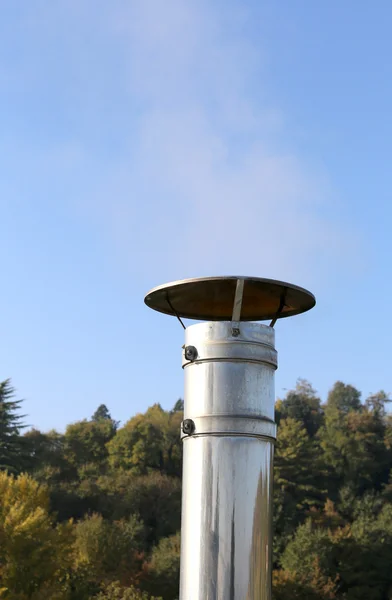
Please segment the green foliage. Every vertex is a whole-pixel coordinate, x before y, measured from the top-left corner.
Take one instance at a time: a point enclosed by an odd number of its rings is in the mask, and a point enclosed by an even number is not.
[[[49,505],[48,490],[28,476],[22,475],[16,478],[5,473],[0,473],[0,581],[3,591],[9,590],[9,596],[16,600],[63,598],[64,590],[62,582],[65,577],[67,568],[71,563],[71,546],[73,539],[71,524],[54,526],[48,511]]]
[[[138,553],[141,548],[143,526],[135,516],[128,521],[105,521],[101,515],[93,514],[92,516],[88,516],[76,525],[75,536],[75,551],[76,567],[83,567],[92,581],[108,581],[119,580],[126,582],[130,580],[135,576],[138,565]]]
[[[177,478],[167,476],[158,472],[143,476],[136,476],[129,472],[119,471],[103,478],[98,481],[99,493],[101,500],[99,506],[100,512],[108,517],[115,519],[129,518],[133,514],[137,514],[143,522],[145,527],[146,542],[148,546],[157,543],[160,538],[169,536],[177,532],[180,527],[181,495],[181,481]]]
[[[305,577],[301,577],[295,572],[281,570],[273,572],[273,600],[291,600],[295,599],[302,600],[334,600],[336,597],[336,584],[329,578],[324,576],[321,572],[316,561]]]
[[[295,389],[287,393],[286,398],[277,402],[277,414],[278,420],[283,419],[291,418],[301,422],[311,437],[315,435],[322,423],[323,415],[320,398],[316,394],[310,383],[303,379],[299,379]]]
[[[275,457],[274,482],[274,497],[275,503],[274,522],[275,535],[273,544],[275,561],[278,562],[278,557],[297,526],[305,517],[310,508],[323,505],[326,497],[324,488],[323,471],[320,455],[320,451],[316,440],[310,437],[302,421],[289,417],[280,421]]]
[[[320,569],[324,574],[329,574],[333,571],[332,566],[334,558],[333,553],[333,543],[330,538],[328,530],[313,526],[311,519],[298,527],[293,538],[287,545],[282,555],[281,564],[284,569],[291,572],[295,572],[301,578],[305,578],[313,569],[315,563],[317,562]]]
[[[20,433],[24,426],[22,423],[23,416],[18,414],[22,400],[14,400],[15,395],[15,391],[9,379],[0,383],[0,470],[4,470],[15,473],[19,472],[23,468],[25,457],[24,445]]]
[[[179,533],[168,538],[163,538],[153,550],[150,561],[145,566],[144,580],[142,584],[145,589],[154,594],[162,593],[165,600],[177,600],[179,591],[180,556],[180,537]]]
[[[392,575],[390,566],[392,558],[392,506],[388,504],[381,507],[377,497],[368,496],[364,500],[365,506],[361,508],[361,503],[358,499],[356,508],[357,518],[349,528],[335,535],[335,542],[338,552],[340,583],[339,589],[349,600],[362,599],[376,600],[390,597],[389,594],[392,589]]]
[[[319,433],[320,443],[323,453],[325,463],[329,467],[333,484],[332,496],[336,497],[337,490],[345,486],[351,486],[355,494],[361,493],[374,486],[378,487],[387,482],[391,455],[384,438],[386,430],[386,425],[378,410],[372,411],[365,407],[360,410],[347,410],[347,402],[342,413],[335,407],[326,407],[325,422]]]
[[[154,597],[150,596],[147,592],[143,592],[139,590],[132,586],[130,587],[123,587],[116,582],[104,587],[104,589],[96,596],[97,600],[162,600],[162,598]]]
[[[340,598],[348,600],[386,600],[392,596],[392,575],[390,567],[392,559],[391,528],[392,504],[392,486],[390,476],[392,457],[392,422],[386,411],[388,399],[384,392],[372,395],[361,405],[359,390],[339,382],[331,389],[316,436],[309,427],[309,417],[300,402],[289,392],[285,400],[277,402],[277,415],[280,420],[275,466],[275,563],[282,567],[274,576],[274,599],[279,600],[294,598]],[[325,499],[324,509],[318,502]],[[331,500],[336,500],[336,508]]]
[[[339,411],[340,414],[346,414],[352,411],[360,411],[362,407],[360,399],[362,394],[357,389],[350,385],[345,384],[339,381],[334,384],[334,385],[330,392],[329,392],[326,409]]]
[[[279,429],[279,434],[276,447],[275,468],[275,484],[276,488],[290,494],[297,509],[312,506],[320,495],[319,489],[314,485],[315,473],[318,449],[316,444],[310,438],[304,426],[301,422],[292,418],[288,418],[281,421]]]
[[[180,551],[181,461],[180,423],[183,417],[183,400],[178,400],[171,411],[166,411],[158,404],[131,419],[119,430],[105,405],[99,406],[92,418],[69,425],[64,433],[33,430],[21,435],[20,402],[15,400],[9,380],[0,385],[0,452],[3,468],[17,473],[23,468],[31,474],[16,477],[3,470],[0,474],[0,599],[20,600],[177,600]],[[359,391],[339,381],[334,385],[324,406],[311,385],[306,380],[298,380],[296,387],[276,403],[276,419],[278,423],[274,478],[274,600],[391,600],[392,593],[392,418],[387,410],[389,399],[385,392],[374,393],[361,404]]]
[[[101,404],[94,413],[91,418],[92,421],[96,421],[107,420],[112,421],[112,419],[109,411],[106,405],[105,404]]]
[[[84,420],[67,426],[64,438],[64,454],[67,462],[79,471],[89,465],[95,465],[98,472],[105,468],[108,455],[107,445],[113,438],[116,432],[116,428],[114,422],[110,419],[102,419],[90,421]]]
[[[64,437],[60,434],[53,430],[47,433],[43,433],[36,429],[32,429],[25,433],[23,438],[26,451],[28,458],[26,466],[28,471],[33,474],[35,478],[43,483],[54,484],[62,479],[64,475],[69,475],[69,471],[68,464],[64,455]]]
[[[182,399],[178,399],[175,404],[171,412],[183,412],[184,410],[184,400]]]
[[[390,403],[391,401],[386,393],[382,389],[381,391],[368,397],[365,402],[366,408],[373,413],[376,417],[381,418],[386,418],[386,404]]]
[[[181,472],[181,444],[178,433],[182,418],[182,413],[177,410],[169,413],[163,410],[159,404],[155,404],[144,414],[138,414],[125,424],[125,426],[118,430],[112,441],[108,444],[109,456],[109,461],[112,468],[128,470],[135,474],[142,475],[155,471],[179,476]]]

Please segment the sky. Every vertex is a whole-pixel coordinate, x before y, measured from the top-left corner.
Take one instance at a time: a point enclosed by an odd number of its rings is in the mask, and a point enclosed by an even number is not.
[[[306,0],[52,0],[0,1],[0,275],[0,380],[11,378],[30,427],[63,430],[68,423],[89,417],[102,402],[121,423],[157,401],[168,410],[183,393],[181,358],[184,331],[176,320],[150,310],[142,302],[149,288],[180,278],[233,274],[281,279],[312,290],[318,305],[309,313],[278,322],[275,328],[279,362],[275,393],[281,398],[299,377],[308,379],[324,401],[336,379],[356,386],[366,396],[379,390],[392,391],[389,344],[392,331],[389,302],[392,292],[391,264],[392,48],[392,5],[387,1],[310,2]]]

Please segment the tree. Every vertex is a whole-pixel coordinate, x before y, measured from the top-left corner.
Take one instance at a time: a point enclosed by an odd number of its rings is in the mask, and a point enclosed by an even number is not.
[[[0,473],[0,579],[2,590],[8,590],[8,597],[14,600],[49,600],[53,598],[61,600],[66,598],[66,574],[71,565],[72,528],[70,524],[54,526],[53,521],[49,513],[49,496],[46,487],[40,485],[27,475],[21,475],[16,478],[5,473]]]
[[[183,412],[184,410],[184,400],[180,398],[180,399],[177,400],[171,412]]]
[[[329,534],[328,530],[314,526],[309,518],[306,522],[298,527],[293,538],[288,544],[282,556],[281,564],[284,570],[294,572],[301,578],[307,578],[312,571],[316,561],[321,572],[326,576],[335,575],[333,564],[333,542]]]
[[[178,599],[181,501],[181,445],[179,434],[184,404],[179,400],[171,411],[166,411],[156,404],[118,430],[105,406],[99,407],[91,420],[70,424],[65,434],[32,430],[20,436],[17,421],[8,448],[15,441],[13,458],[16,471],[24,464],[36,481],[27,475],[15,477],[0,471],[0,597],[19,600],[155,600],[151,594],[170,600]],[[332,389],[327,402],[323,407],[309,382],[299,380],[295,389],[276,405],[278,428],[274,477],[274,600],[385,600],[392,597],[392,419],[386,408],[389,400],[384,392],[371,395],[361,404],[359,391],[338,381]],[[3,403],[3,417],[8,409],[17,417],[18,403],[9,405]],[[5,402],[15,402],[6,392]]]
[[[352,525],[335,533],[334,539],[336,562],[339,567],[339,591],[346,600],[382,600],[389,597],[392,589],[392,574],[390,566],[392,559],[392,506],[388,504],[380,508],[379,499],[373,495],[362,499],[357,499],[355,508],[356,518]],[[366,506],[361,506],[362,502]]]
[[[77,568],[81,568],[87,575],[88,579],[96,583],[118,581],[125,585],[131,583],[135,578],[140,562],[139,553],[141,549],[143,525],[135,516],[126,521],[125,520],[110,522],[97,513],[86,517],[76,525],[75,552]]]
[[[29,473],[34,474],[35,478],[44,483],[55,482],[68,477],[69,473],[67,469],[68,465],[64,455],[64,436],[54,430],[44,433],[34,428],[24,434],[24,446],[28,457],[26,469]]]
[[[320,451],[316,441],[311,439],[302,422],[291,418],[281,420],[278,430],[274,475],[274,501],[275,507],[274,516],[275,536],[274,540],[275,560],[298,524],[302,520],[311,507],[320,506],[325,502],[325,491],[323,487],[323,470],[320,455]]]
[[[386,415],[386,404],[391,402],[391,399],[389,399],[387,394],[382,390],[380,392],[371,395],[366,399],[365,404],[366,408],[376,416],[383,419]]]
[[[382,505],[382,498],[374,494],[367,494],[362,498],[356,498],[352,512],[355,520],[350,524],[339,523],[335,515],[335,526],[329,528],[317,526],[311,518],[303,525],[299,526],[293,538],[287,545],[282,557],[284,573],[295,574],[294,580],[310,585],[316,565],[319,572],[319,580],[326,583],[328,588],[333,581],[336,597],[351,600],[383,600],[390,597],[392,586],[392,574],[390,568],[392,557],[392,505]]]
[[[116,519],[128,519],[132,515],[138,515],[144,524],[146,544],[149,547],[158,542],[160,538],[169,536],[176,533],[180,529],[181,509],[181,483],[180,479],[161,474],[157,472],[144,476],[135,476],[131,473],[120,471],[101,478],[98,482],[100,493],[100,510],[107,518]]]
[[[387,482],[391,455],[384,441],[386,427],[384,419],[380,418],[378,411],[372,412],[365,407],[361,411],[355,410],[347,410],[347,404],[342,411],[334,406],[326,408],[325,423],[319,433],[320,444],[323,452],[325,462],[330,470],[330,493],[333,499],[338,499],[338,488],[351,488],[354,494],[362,493],[373,486],[380,486]]]
[[[347,414],[351,411],[361,411],[361,393],[353,386],[345,384],[341,381],[337,381],[329,393],[327,403],[327,409],[336,409],[341,413]]]
[[[112,420],[109,410],[105,404],[101,404],[94,413],[91,418],[92,421],[96,421],[107,420],[113,421]]]
[[[155,404],[147,410],[145,414],[138,414],[127,422],[122,428],[118,430],[115,436],[108,445],[110,465],[114,468],[129,469],[132,473],[140,475],[147,474],[155,470],[165,473],[176,475],[181,475],[181,455],[180,426],[183,414],[179,411],[171,412],[164,411],[159,404]]]
[[[179,591],[180,558],[180,534],[178,533],[168,538],[163,538],[153,550],[150,561],[144,566],[144,577],[141,584],[144,589],[154,594],[161,593],[165,600],[177,600]]]
[[[4,470],[15,473],[20,471],[24,462],[24,450],[23,441],[20,432],[25,427],[22,423],[22,419],[26,416],[18,414],[22,400],[14,400],[15,395],[15,391],[11,384],[10,378],[0,383],[0,470]]]
[[[316,559],[311,570],[306,577],[301,577],[295,572],[281,570],[273,572],[273,600],[336,600],[336,587],[335,583],[321,572]]]
[[[100,592],[96,598],[98,600],[162,600],[162,597],[152,597],[147,593],[139,590],[132,586],[130,587],[125,587],[121,586],[117,581],[107,586],[103,586],[103,590]]]
[[[115,437],[116,429],[114,422],[110,419],[100,419],[91,421],[83,420],[67,426],[64,438],[64,456],[67,461],[80,475],[86,467],[91,465],[92,471],[98,474],[103,472],[106,468],[106,463],[108,456],[108,451],[107,444]]]
[[[289,391],[284,399],[277,402],[278,422],[281,419],[291,418],[300,421],[305,427],[308,433],[312,437],[315,435],[322,423],[323,417],[323,412],[321,408],[321,402],[315,391],[309,382],[303,379],[298,379],[295,390]]]

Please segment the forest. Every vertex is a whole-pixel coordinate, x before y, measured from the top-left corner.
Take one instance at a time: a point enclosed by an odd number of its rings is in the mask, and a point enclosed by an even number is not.
[[[0,599],[13,600],[176,600],[178,596],[182,451],[179,434],[184,402],[178,400],[169,412],[156,403],[121,426],[102,404],[90,418],[69,424],[64,433],[27,429],[22,400],[18,400],[10,380],[0,382]],[[335,382],[324,403],[307,380],[298,380],[296,387],[276,402],[278,437],[275,454],[274,489],[273,600],[333,600],[387,600],[392,598],[392,417],[388,412],[389,397],[383,390],[364,399],[353,385]]]

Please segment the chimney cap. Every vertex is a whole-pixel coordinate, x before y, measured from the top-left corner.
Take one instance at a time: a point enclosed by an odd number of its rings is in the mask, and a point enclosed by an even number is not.
[[[296,315],[307,311],[314,307],[316,301],[314,295],[307,290],[289,283],[263,278],[239,276],[220,276],[179,280],[156,287],[149,291],[144,300],[147,306],[159,312],[178,317],[206,321],[259,321],[271,319],[273,325],[277,319]]]

